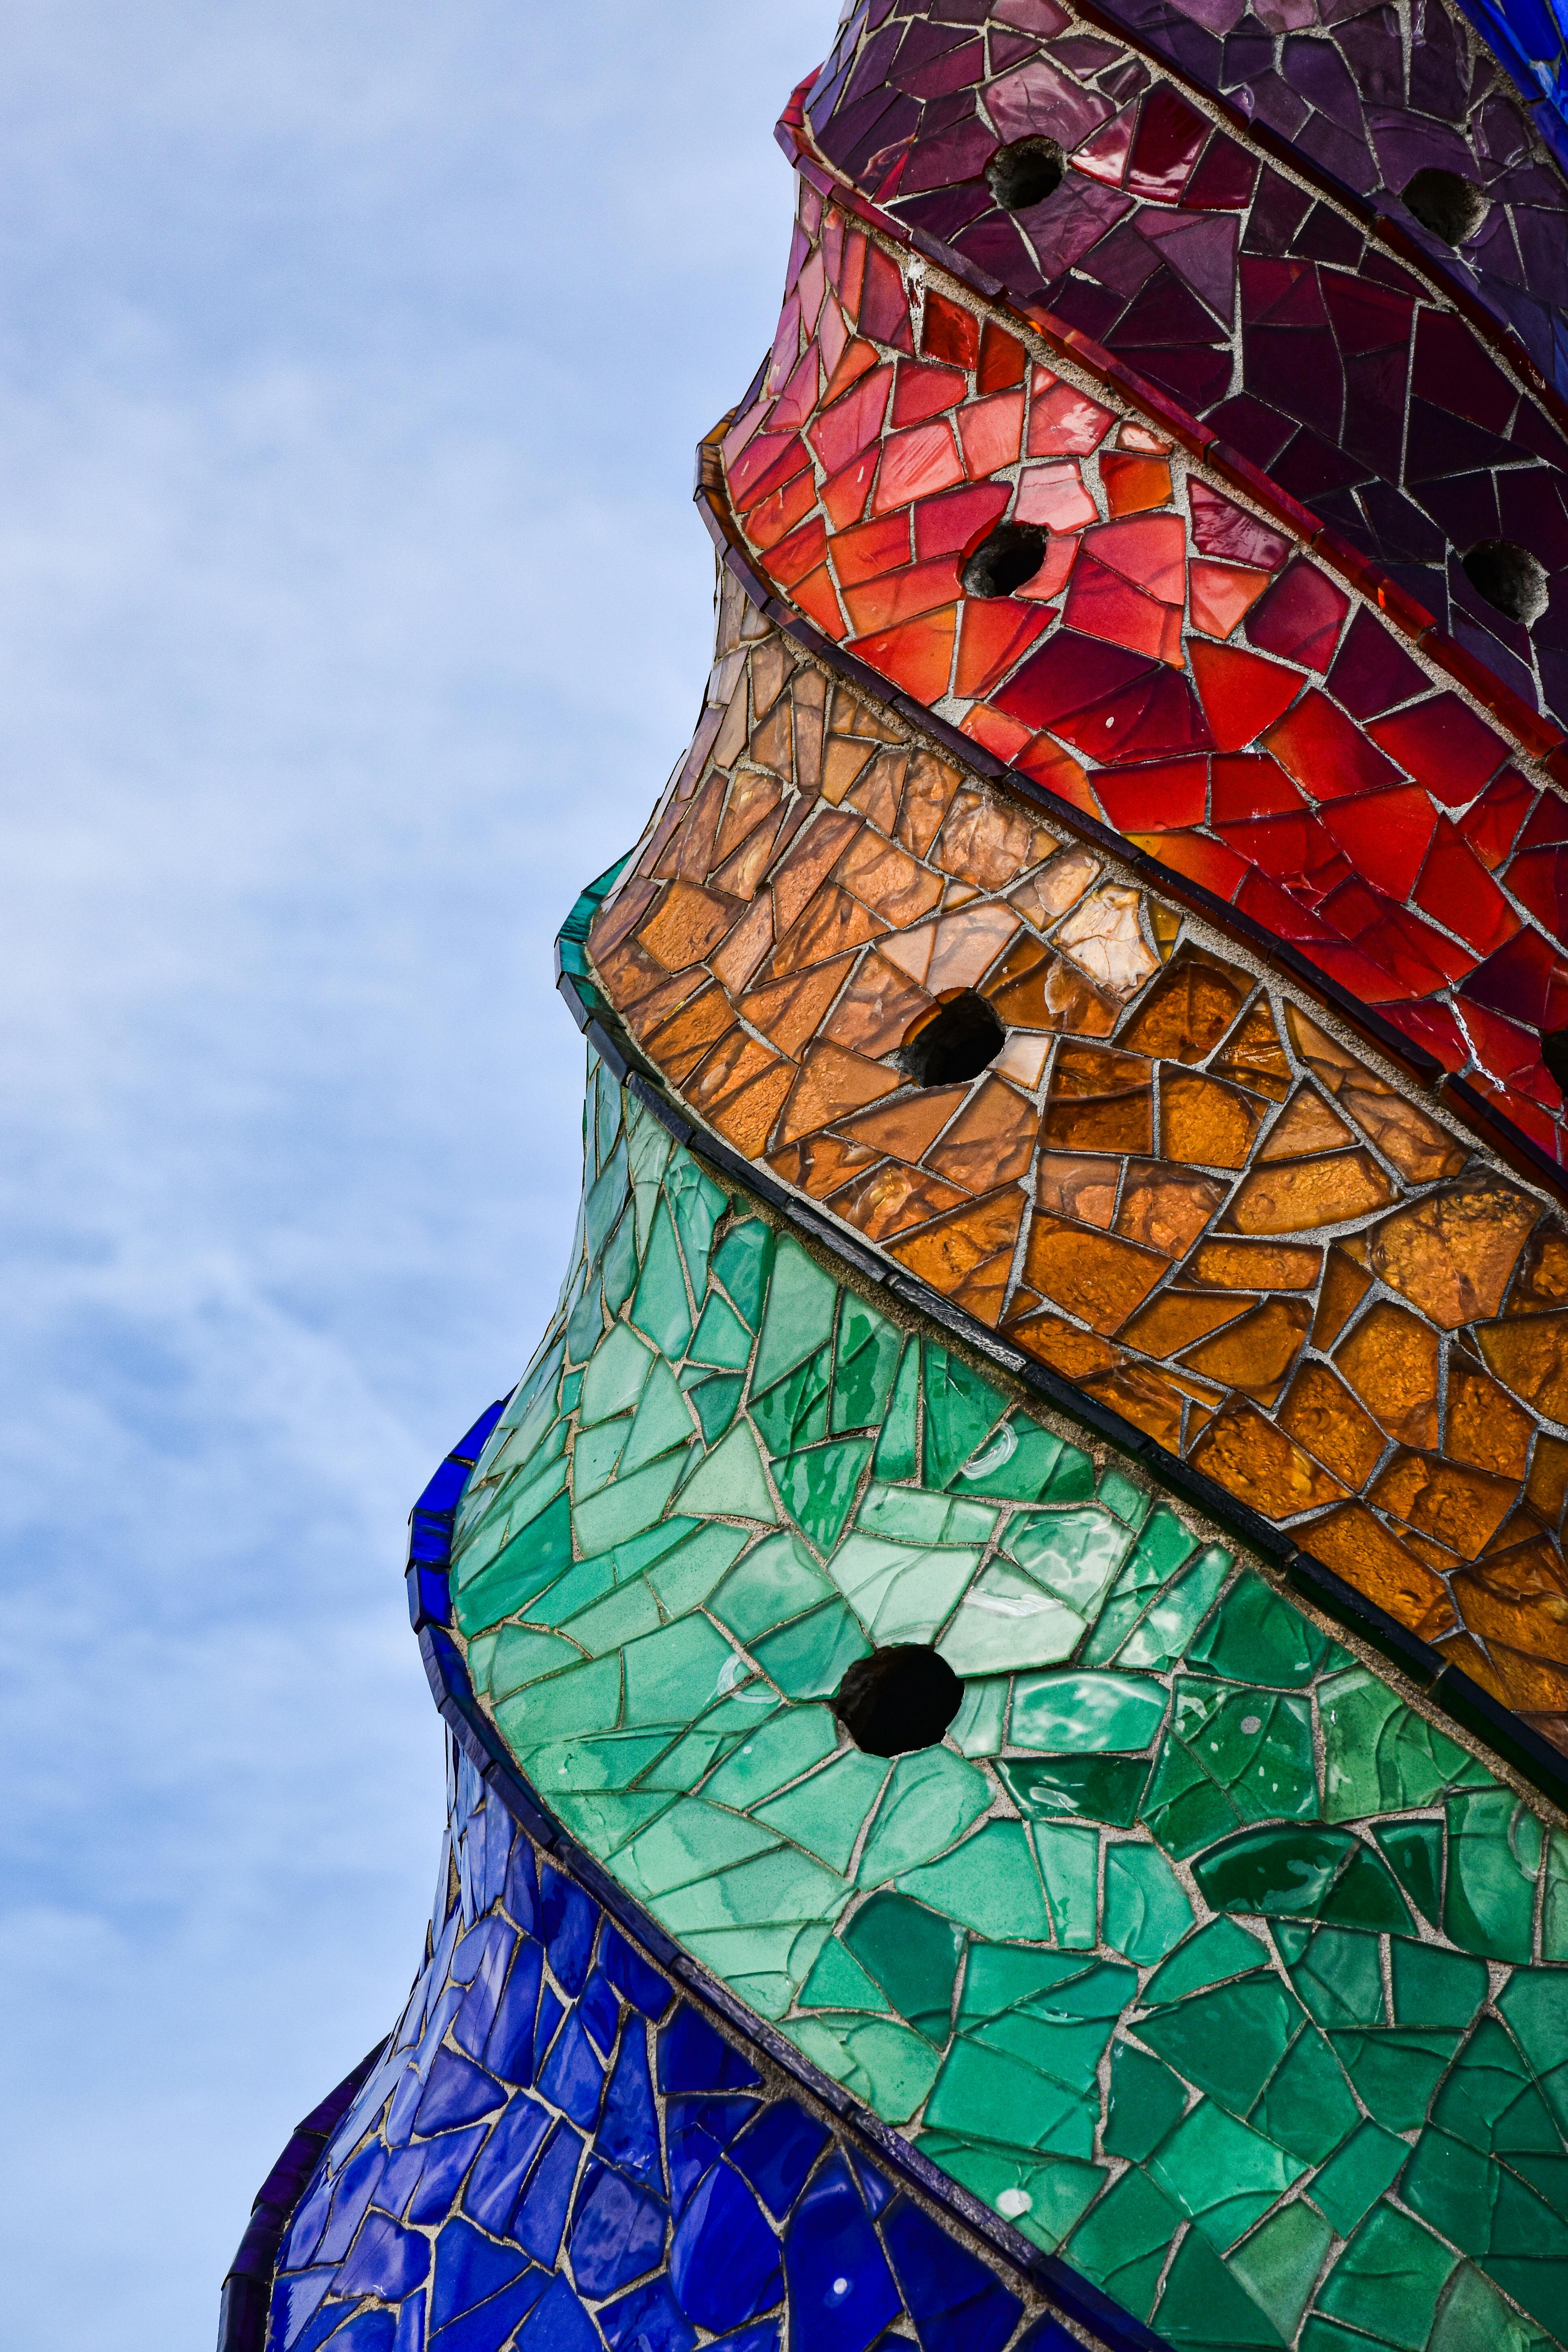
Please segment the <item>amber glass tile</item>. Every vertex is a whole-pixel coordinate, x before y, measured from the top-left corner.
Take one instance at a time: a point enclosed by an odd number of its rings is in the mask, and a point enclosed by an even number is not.
[[[1351,1503],[1314,1522],[1300,1533],[1303,1546],[1407,1628],[1430,1625],[1423,1638],[1437,1638],[1453,1618],[1443,1582],[1363,1505]]]
[[[1568,1234],[1562,1228],[1542,1223],[1532,1234],[1516,1266],[1515,1276],[1505,1310],[1510,1315],[1542,1311],[1568,1305]]]
[[[1022,1190],[1012,1184],[983,1200],[944,1215],[918,1233],[893,1244],[890,1254],[942,1295],[972,1302],[970,1309],[993,1325],[1001,1318],[1006,1283],[1026,1204]]]
[[[1445,1451],[1455,1461],[1517,1481],[1524,1477],[1532,1430],[1531,1417],[1494,1381],[1457,1350],[1449,1361],[1445,1430]]]
[[[1284,1099],[1294,1080],[1268,1003],[1261,999],[1247,1013],[1232,1037],[1215,1058],[1213,1066],[1217,1072],[1274,1099]]]
[[[1313,1330],[1313,1344],[1324,1350],[1331,1349],[1372,1286],[1371,1275],[1342,1245],[1330,1248]]]
[[[980,1086],[970,1103],[925,1155],[926,1164],[942,1177],[976,1194],[1022,1177],[1033,1159],[1037,1132],[1037,1114],[1029,1100],[1001,1080],[991,1076]]]
[[[1011,1028],[1065,1031],[1089,1036],[1107,1036],[1115,1024],[1118,1008],[1092,986],[1087,977],[1045,945],[1026,935],[1011,949],[987,981],[984,992],[1003,1023]]]
[[[797,976],[773,982],[741,999],[739,1009],[743,1019],[768,1037],[782,1052],[795,1056],[816,1034],[851,968],[852,959],[846,957]],[[647,1040],[649,1055],[665,1067],[657,1039]]]
[[[1184,1397],[1181,1390],[1152,1367],[1130,1364],[1083,1381],[1084,1389],[1173,1453],[1180,1453]]]
[[[866,1171],[880,1164],[880,1153],[831,1135],[816,1135],[769,1153],[767,1165],[785,1181],[820,1200],[844,1184],[848,1177]]]
[[[1126,1344],[1148,1354],[1163,1358],[1169,1357],[1245,1314],[1257,1301],[1243,1296],[1169,1289],[1159,1294],[1124,1326],[1121,1334]]]
[[[1127,886],[1110,885],[1094,891],[1070,912],[1052,934],[1056,944],[1065,950],[1100,989],[1121,1002],[1130,998],[1159,967],[1159,957],[1143,935],[1140,920],[1140,892]]]
[[[830,1196],[829,1204],[835,1212],[873,1241],[880,1243],[947,1212],[965,1205],[967,1197],[962,1190],[920,1169],[896,1161],[881,1161],[874,1171],[859,1176]]]
[[[1432,1195],[1386,1219],[1370,1240],[1373,1270],[1437,1323],[1447,1328],[1497,1314],[1511,1273],[1538,1213],[1532,1201],[1495,1181],[1478,1182]]]
[[[1079,1157],[1044,1152],[1037,1161],[1036,1195],[1039,1209],[1084,1224],[1109,1228],[1115,1214],[1121,1164],[1102,1157]]]
[[[1192,1454],[1194,1465],[1242,1500],[1270,1517],[1285,1518],[1330,1502],[1343,1494],[1342,1486],[1270,1421],[1249,1404],[1229,1407],[1206,1427]]]
[[[955,795],[933,849],[934,861],[944,872],[984,890],[1004,889],[1026,866],[1034,864],[1056,845],[1020,809],[966,788]]]
[[[1400,1451],[1381,1472],[1367,1497],[1375,1507],[1404,1520],[1463,1559],[1475,1559],[1499,1528],[1518,1495],[1518,1485],[1433,1455]]]
[[[897,823],[909,757],[907,750],[882,750],[870,761],[844,798],[844,804],[858,810],[885,836],[891,836]]]
[[[935,907],[942,894],[942,884],[936,877],[868,824],[841,860],[838,878],[853,894],[896,930],[919,920]]]
[[[1306,1302],[1293,1299],[1271,1299],[1237,1323],[1196,1346],[1184,1360],[1185,1367],[1206,1379],[1272,1402],[1305,1339],[1311,1313]]]
[[[1350,1128],[1331,1108],[1315,1087],[1302,1086],[1282,1110],[1264,1139],[1257,1157],[1261,1165],[1334,1151],[1356,1140]]]
[[[1115,1221],[1115,1232],[1175,1258],[1185,1252],[1221,1206],[1226,1196],[1224,1183],[1164,1162],[1132,1161],[1127,1164],[1120,1207]]]
[[[910,1163],[918,1162],[965,1100],[970,1091],[965,1084],[913,1091],[885,1106],[863,1113],[844,1124],[844,1131],[856,1140]]]
[[[909,762],[897,827],[897,839],[919,857],[928,854],[963,780],[958,770],[929,751],[916,751]]]
[[[933,1000],[901,971],[874,950],[861,958],[847,986],[826,1021],[823,1034],[846,1046],[875,1059],[897,1050],[920,1018],[932,1010]]]
[[[1367,1151],[1359,1150],[1307,1160],[1282,1163],[1249,1175],[1237,1192],[1230,1214],[1237,1231],[1245,1234],[1277,1234],[1305,1232],[1360,1216],[1386,1204],[1393,1195],[1389,1181]]]
[[[807,1048],[779,1131],[781,1143],[826,1126],[896,1089],[901,1081],[899,1074],[830,1042],[819,1041]]]
[[[1281,1427],[1353,1490],[1363,1487],[1386,1447],[1385,1436],[1348,1388],[1329,1366],[1311,1360],[1299,1369],[1277,1416]]]
[[[1227,1169],[1245,1167],[1260,1120],[1258,1108],[1233,1087],[1184,1070],[1166,1069],[1161,1080],[1161,1148],[1166,1158]]]
[[[1183,957],[1142,1000],[1122,1036],[1127,1045],[1150,1055],[1186,1063],[1204,1060],[1226,1032],[1245,997],[1249,982],[1212,958],[1192,953]]]
[[[1105,1335],[1115,1331],[1142,1303],[1163,1274],[1169,1262],[1159,1255],[1088,1228],[1075,1226],[1037,1209],[1026,1244],[1024,1278],[1039,1295]]]
[[[1079,902],[1102,871],[1102,862],[1085,850],[1064,848],[1010,894],[1010,903],[1036,928],[1045,929]]]
[[[775,910],[775,929],[780,932],[778,942],[761,975],[764,980],[785,977],[835,958],[885,932],[885,925],[837,883],[825,884],[805,905],[796,922],[787,930],[779,925]]]
[[[1560,1423],[1568,1419],[1568,1314],[1555,1313],[1509,1319],[1485,1328],[1477,1336],[1488,1367],[1512,1394]]]
[[[1388,1433],[1407,1446],[1426,1449],[1436,1444],[1439,1343],[1436,1333],[1417,1317],[1386,1300],[1375,1303],[1334,1352],[1337,1366],[1374,1418]]]
[[[1070,1378],[1081,1380],[1122,1361],[1121,1352],[1097,1335],[1080,1328],[1042,1307],[1008,1321],[1007,1328],[1038,1359]]]
[[[706,957],[726,935],[740,909],[685,880],[675,880],[662,895],[657,906],[639,929],[638,937],[643,946],[669,971],[684,971]]]
[[[1323,1252],[1297,1244],[1237,1241],[1215,1236],[1203,1242],[1194,1254],[1186,1272],[1188,1279],[1225,1288],[1302,1290],[1315,1288],[1323,1266]]]

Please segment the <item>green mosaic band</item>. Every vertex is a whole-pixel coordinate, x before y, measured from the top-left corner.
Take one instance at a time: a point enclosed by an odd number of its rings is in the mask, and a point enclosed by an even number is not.
[[[784,1230],[758,1199],[721,1182],[590,1053],[584,1210],[558,1315],[468,1486],[454,1548],[454,1615],[476,1691],[520,1767],[563,1823],[696,1959],[945,2171],[1174,2343],[1525,2348],[1568,2335],[1568,2235],[1559,2216],[1568,2157],[1568,1837],[1145,1474],[1016,1397],[963,1350]],[[897,1643],[931,1644],[963,1682],[963,1706],[941,1744],[889,1759],[861,1752],[831,1706],[854,1661]]]

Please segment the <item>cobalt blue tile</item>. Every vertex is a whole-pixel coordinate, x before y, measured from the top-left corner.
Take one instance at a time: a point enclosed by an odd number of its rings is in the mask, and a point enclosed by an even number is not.
[[[644,2026],[635,2019],[624,2036],[604,2104],[603,2116],[595,2142],[595,2150],[638,2180],[662,2190],[664,2186],[658,2114],[649,2072]]]
[[[525,1836],[518,1835],[513,1843],[510,1862],[505,1881],[504,1904],[510,1917],[528,1934],[538,1934],[540,1927],[540,1906],[535,1859],[532,1845]]]
[[[452,1456],[470,1465],[477,1461],[512,1393],[495,1402],[481,1413],[470,1429],[452,1450]]]
[[[542,1948],[530,1937],[523,1937],[517,1945],[482,2055],[488,2070],[511,2083],[531,2083],[534,2070],[534,2031],[543,1960]]]
[[[540,1874],[540,1903],[542,1928],[552,1974],[564,1990],[574,1995],[580,1992],[586,1978],[600,1916],[598,1906],[571,1881],[546,1864]]]
[[[584,2128],[591,2128],[596,2123],[604,2083],[604,2068],[593,2049],[575,2010],[568,2017],[552,2048],[538,2079],[542,2094]]]
[[[567,2123],[558,2121],[536,2163],[511,2225],[511,2235],[548,2269],[555,2266],[584,2142]]]
[[[326,2221],[333,2189],[332,2180],[324,2169],[320,2169],[296,2211],[280,2252],[280,2268],[295,2270],[305,2268],[317,2251]]]
[[[483,2068],[452,2050],[442,2047],[434,2057],[416,2114],[416,2129],[428,2136],[455,2126],[472,2122],[504,2106],[507,2093]]]
[[[1042,2316],[1025,2335],[1015,2348],[1015,2352],[1081,2352],[1081,2347],[1069,2331],[1048,2314]]]
[[[760,2087],[762,2077],[696,2011],[684,2002],[658,2035],[658,2085],[662,2092],[720,2091]]]
[[[693,2352],[698,2335],[679,2310],[666,2279],[661,2278],[637,2287],[617,2302],[600,2309],[595,2316],[612,2352]]]
[[[693,2189],[758,2111],[758,2103],[752,2099],[671,2100],[666,2111],[666,2129],[674,2206],[678,2214]]]
[[[726,2336],[721,2341],[710,2342],[705,2352],[778,2352],[780,2341],[780,2323],[775,2320]]]
[[[537,2080],[544,2065],[546,2055],[567,2012],[566,2006],[547,1982],[540,1997],[533,2042],[531,2079]]]
[[[610,2295],[653,2271],[662,2260],[668,2212],[662,2200],[634,2185],[614,2169],[594,2159],[586,2166],[576,2200],[569,2242],[573,2274],[579,2288],[595,2300]]]
[[[470,2176],[462,2199],[466,2211],[487,2229],[500,2236],[510,2231],[526,2175],[550,2128],[552,2118],[545,2108],[524,2093],[519,2093],[495,2126]]]
[[[517,2337],[517,2352],[602,2352],[602,2339],[565,2278],[557,2277],[523,2325]]]
[[[270,2304],[269,2339],[282,2347],[282,2352],[290,2352],[295,2340],[320,2305],[335,2275],[334,2266],[325,2266],[278,2278],[274,2286]]]
[[[372,2142],[342,2168],[332,2195],[331,2218],[314,2252],[322,2263],[342,2261],[371,2200],[386,2159],[386,2151],[377,2143]]]
[[[330,2337],[334,2352],[395,2352],[397,2320],[395,2313],[383,2308],[361,2308]],[[302,2338],[297,2352],[314,2352]]]
[[[426,2341],[425,2322],[426,2294],[422,2290],[404,2303],[398,2315],[398,2321],[393,2352],[425,2352]]]
[[[891,2186],[883,2176],[857,2154],[851,2151],[851,2161],[856,2178],[874,2218],[879,2216],[894,2193]]]
[[[423,2158],[416,2186],[407,2202],[405,2216],[412,2224],[427,2225],[439,2221],[451,2208],[467,2170],[486,2137],[486,2127],[482,2124],[441,2136],[412,2150]]]
[[[600,1935],[600,1966],[626,2000],[652,2021],[662,2017],[670,2003],[671,1989],[666,1979],[641,1957],[607,1918]]]
[[[435,2274],[431,2288],[430,2322],[433,2333],[510,2284],[531,2267],[527,2257],[512,2246],[500,2245],[458,2215],[441,2231],[437,2242]]]
[[[881,2225],[882,2241],[891,2257],[903,2298],[917,2328],[924,2352],[999,2352],[1012,2336],[1024,2308],[1020,2299],[1006,2290],[993,2273],[906,2197],[900,2195],[888,2210]]]
[[[500,1902],[506,1885],[513,1842],[521,1836],[501,1801],[492,1794],[487,1801],[483,1818],[485,1853],[483,1867],[479,1874],[481,1903],[488,1911]]]
[[[675,2231],[668,2263],[670,2281],[683,2313],[698,2326],[715,2331],[732,2328],[773,2307],[783,2288],[777,2242],[752,2192],[725,2163],[715,2164],[690,2196]]]
[[[776,2221],[782,2220],[796,2199],[829,2136],[826,2126],[805,2113],[792,2100],[784,2099],[769,2105],[732,2147],[731,2161],[752,2183]]]
[[[579,2015],[595,2043],[606,2057],[614,2046],[620,2013],[619,1996],[601,1969],[595,1969],[590,1977],[578,2003]]]
[[[835,2156],[809,2185],[786,2229],[784,2259],[789,2294],[789,2339],[792,2352],[866,2352],[901,2308],[900,2299],[863,2202],[842,2156]]]
[[[430,2339],[430,2352],[495,2352],[509,2340],[519,2320],[537,2304],[550,2284],[550,2273],[531,2265],[514,2283],[486,2302],[456,2319]]]
[[[411,1517],[410,1525],[409,1560],[416,1564],[445,1565],[450,1554],[454,1520],[449,1513],[434,1513],[416,1507]]]
[[[422,2284],[429,2273],[431,2244],[426,2234],[405,2229],[384,2215],[372,2211],[363,2221],[337,2283],[339,2291],[347,2294],[375,2294],[395,2302]]]
[[[495,2015],[516,1937],[505,1922],[492,1916],[481,1920],[460,1942],[453,1958],[453,1980],[468,1985],[468,1993],[453,2022],[452,2035],[458,2047],[474,2060],[481,2060]]]
[[[418,2143],[398,2150],[390,2157],[376,2185],[372,2200],[373,2207],[395,2219],[403,2219],[405,2205],[421,2177],[426,2159],[428,2143]]]
[[[455,1512],[467,1485],[471,1465],[458,1463],[448,1457],[437,1469],[418,1498],[414,1507],[417,1512],[437,1514]]]

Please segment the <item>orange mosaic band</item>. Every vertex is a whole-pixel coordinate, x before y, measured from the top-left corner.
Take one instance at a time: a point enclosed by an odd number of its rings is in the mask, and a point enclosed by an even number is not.
[[[1237,965],[1223,942],[1078,842],[942,759],[892,714],[801,656],[725,574],[717,666],[693,751],[587,935],[582,977],[610,1025],[595,1036],[616,1067],[640,1069],[660,1116],[852,1263],[1131,1452],[1379,1643],[1531,1776],[1556,1789],[1568,1727],[1568,1582],[1557,1541],[1568,1477],[1568,1240],[1560,1224],[1328,1030],[1275,978]],[[910,1052],[955,1001],[991,1008],[994,1056],[967,1080],[910,1066]]]
[[[1380,621],[1394,619],[1410,634],[1419,656],[1465,689],[1392,719],[1380,730],[1357,729],[1311,684],[1297,708],[1278,720],[1276,751],[1289,737],[1297,776],[1328,758],[1349,759],[1364,813],[1343,803],[1337,812],[1342,832],[1362,814],[1367,821],[1348,845],[1363,856],[1376,842],[1391,806],[1384,794],[1411,777],[1428,811],[1415,862],[1437,832],[1423,888],[1445,926],[1458,920],[1489,929],[1469,943],[1430,923],[1422,910],[1399,906],[1398,877],[1378,874],[1395,895],[1373,892],[1363,937],[1331,935],[1299,897],[1295,909],[1255,863],[1237,888],[1234,877],[1247,864],[1212,836],[1171,830],[1169,809],[1105,829],[1142,867],[1218,924],[1276,957],[1424,1083],[1444,1087],[1475,1130],[1524,1172],[1561,1188],[1563,1140],[1559,1087],[1540,1063],[1539,1033],[1568,1007],[1568,968],[1550,934],[1554,851],[1530,847],[1532,839],[1553,840],[1568,818],[1548,822],[1543,804],[1559,805],[1544,777],[1532,784],[1505,762],[1510,748],[1469,706],[1480,700],[1493,716],[1505,715],[1526,757],[1562,739],[1432,625],[1429,617],[1352,551],[1344,550],[1343,574]],[[710,438],[699,488],[710,528],[742,562],[752,594],[802,642],[824,653],[850,630],[832,590],[814,594],[823,547],[809,537],[817,526],[783,523],[797,484],[790,472],[776,492],[768,469],[741,482],[745,518],[733,511],[737,479],[761,446],[756,415],[769,389],[766,368],[737,412]],[[1206,429],[1077,331],[1045,332],[1039,313],[1014,310],[987,293],[984,318],[998,310],[1120,402],[1134,398],[1179,442],[1203,450],[1203,465],[1283,525],[1298,545],[1336,562],[1334,536],[1244,459],[1231,459]],[[1097,826],[1105,816],[1059,740],[1037,734],[1001,706],[1021,688],[1016,675],[968,715],[961,735],[919,690],[908,694],[911,711],[980,772],[1009,780],[1021,793],[1065,815],[1064,799]],[[1250,653],[1227,646],[1210,656],[1204,714],[1226,706],[1219,733],[1200,738],[1194,750],[1229,746],[1228,730],[1254,717],[1258,678],[1270,667]],[[896,631],[874,632],[850,653],[869,686],[900,706],[908,686],[929,685],[889,642]],[[1439,772],[1447,761],[1471,792],[1482,769],[1495,774],[1460,836],[1445,810],[1458,790]],[[1276,585],[1300,604],[1299,590],[1317,581],[1342,619],[1348,604],[1323,572],[1300,556]],[[879,232],[907,247],[914,240],[902,224],[884,222],[864,200],[834,185],[834,211],[877,220]],[[1312,667],[1299,612],[1290,617],[1290,648],[1306,658],[1293,669],[1272,668],[1287,700]],[[1490,871],[1518,835],[1522,847],[1508,877],[1509,889],[1524,893],[1525,916],[1495,888]],[[1226,495],[1215,491],[1214,530],[1243,524],[1267,537],[1267,530]],[[929,305],[971,321],[976,315],[934,294]],[[955,256],[944,255],[971,283],[994,284]],[[1363,951],[1375,931],[1394,941],[1370,957]],[[974,412],[1001,404],[989,390],[970,403]],[[1218,634],[1236,621],[1236,611],[1205,624]],[[721,482],[724,444],[731,452],[729,497]],[[810,184],[825,175],[803,156],[803,177]],[[841,414],[856,396],[833,384]],[[1197,568],[1218,580],[1225,564],[1207,561]],[[1275,570],[1284,562],[1288,542],[1276,540]],[[965,614],[966,633],[982,610],[971,601]],[[919,434],[892,432],[891,438],[912,444]],[[1410,856],[1408,841],[1395,848],[1394,861]],[[1146,767],[1142,782],[1165,781]],[[1053,522],[1047,498],[1040,520]]]

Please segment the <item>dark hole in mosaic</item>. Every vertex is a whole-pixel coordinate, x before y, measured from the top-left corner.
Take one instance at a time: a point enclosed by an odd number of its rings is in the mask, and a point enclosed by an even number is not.
[[[997,205],[1010,210],[1023,210],[1041,202],[1055,192],[1062,179],[1066,163],[1061,148],[1053,139],[1040,135],[1029,135],[999,148],[985,167],[984,176]]]
[[[1430,165],[1416,172],[1402,192],[1409,211],[1435,236],[1456,247],[1476,234],[1489,207],[1488,198],[1475,184],[1459,174]]]
[[[994,1010],[979,996],[969,991],[947,1003],[906,1042],[896,1059],[907,1076],[921,1087],[957,1084],[974,1077],[992,1062],[1004,1045],[1006,1033]]]
[[[1529,626],[1543,614],[1551,595],[1548,576],[1540,561],[1528,550],[1513,542],[1499,540],[1479,541],[1461,559],[1463,571],[1481,596],[1510,619]]]
[[[879,1649],[850,1664],[833,1703],[835,1714],[859,1749],[874,1756],[891,1757],[931,1748],[940,1742],[961,1706],[964,1687],[957,1675],[935,1650],[924,1644],[898,1644]]]
[[[962,578],[965,594],[988,599],[1001,599],[1011,595],[1036,574],[1046,558],[1047,532],[1035,525],[1002,524],[993,530],[964,563]]]
[[[1541,1044],[1542,1058],[1547,1071],[1563,1091],[1564,1097],[1568,1100],[1568,1026],[1542,1034]]]

